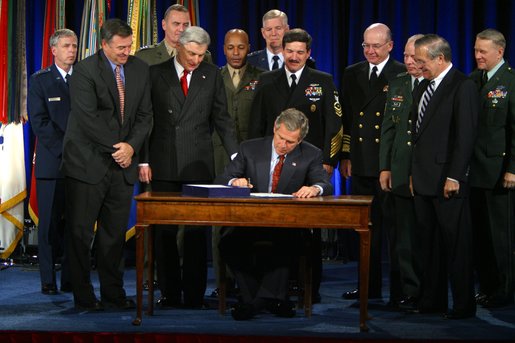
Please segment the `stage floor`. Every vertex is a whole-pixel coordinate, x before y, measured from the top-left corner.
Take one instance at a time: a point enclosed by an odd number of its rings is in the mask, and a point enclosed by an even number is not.
[[[206,300],[210,305],[208,310],[155,309],[154,316],[143,315],[142,326],[132,326],[136,311],[108,310],[104,312],[88,313],[75,311],[71,292],[48,297],[40,293],[39,273],[36,265],[14,265],[0,272],[0,331],[45,331],[72,332],[167,333],[186,333],[249,336],[298,336],[328,338],[362,339],[459,340],[515,340],[515,306],[499,309],[489,310],[478,307],[477,318],[462,320],[446,320],[440,315],[408,314],[390,309],[385,305],[388,300],[387,278],[383,284],[383,300],[370,300],[369,313],[372,319],[368,321],[369,333],[359,333],[359,309],[355,301],[344,300],[340,297],[343,291],[356,287],[356,262],[345,263],[332,261],[324,263],[324,275],[321,289],[322,303],[314,305],[312,318],[305,318],[301,309],[292,319],[279,318],[269,314],[260,315],[249,321],[234,321],[228,311],[225,316],[218,315],[216,299],[209,297],[215,286],[211,267],[209,273],[209,281]],[[125,275],[125,287],[129,296],[135,299],[135,268],[127,268]],[[93,271],[94,284],[98,295],[97,273]],[[154,295],[159,298],[159,290]]]

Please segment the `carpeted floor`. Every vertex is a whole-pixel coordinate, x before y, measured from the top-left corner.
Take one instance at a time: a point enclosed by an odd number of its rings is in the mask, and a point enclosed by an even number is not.
[[[166,310],[156,309],[154,316],[144,316],[142,325],[138,327],[131,324],[136,311],[125,311],[109,310],[98,313],[82,313],[74,310],[71,292],[48,297],[40,293],[39,273],[36,265],[25,264],[15,265],[0,271],[0,331],[35,331],[149,333],[186,333],[254,336],[329,337],[350,339],[413,340],[515,340],[515,306],[493,310],[489,310],[478,307],[477,318],[456,321],[446,320],[440,315],[407,314],[390,309],[386,306],[387,296],[387,287],[383,288],[384,301],[374,300],[369,302],[369,314],[372,318],[367,322],[370,330],[367,334],[359,332],[358,318],[359,312],[356,302],[344,300],[340,297],[342,292],[356,287],[356,263],[326,262],[324,266],[324,276],[321,289],[322,303],[314,305],[312,318],[305,318],[301,309],[293,319],[278,318],[268,314],[261,315],[250,321],[238,322],[233,320],[229,314],[222,316],[218,314],[216,307],[216,298],[205,297],[210,306],[208,310]],[[128,268],[125,275],[125,285],[128,295],[134,297],[135,293],[135,269]],[[215,287],[211,268],[207,296]],[[97,274],[93,272],[94,283],[98,293]],[[388,285],[388,281],[384,279],[384,285]],[[157,290],[156,297],[160,296]]]

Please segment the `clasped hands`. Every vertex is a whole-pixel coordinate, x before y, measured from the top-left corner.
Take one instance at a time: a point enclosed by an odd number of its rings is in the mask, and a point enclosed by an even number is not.
[[[120,167],[125,169],[129,167],[132,161],[132,157],[134,154],[134,150],[130,144],[124,142],[120,142],[112,146],[117,150],[112,154],[112,156],[115,161]]]
[[[320,191],[319,187],[313,186],[302,186],[298,191],[291,194],[295,197],[302,198],[306,198],[315,197],[319,195]],[[244,178],[237,178],[233,180],[232,179],[231,186],[240,187],[244,187],[253,188],[253,186],[250,181],[250,179]]]

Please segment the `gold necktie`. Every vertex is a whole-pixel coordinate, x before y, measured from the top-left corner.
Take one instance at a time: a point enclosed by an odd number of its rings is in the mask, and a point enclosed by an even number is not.
[[[240,71],[239,70],[235,70],[233,74],[232,80],[233,82],[234,87],[237,88],[239,84],[240,80],[240,74],[239,76]]]
[[[120,111],[121,121],[123,125],[124,117],[124,109],[125,95],[124,84],[121,77],[121,67],[120,65],[116,65],[115,70],[115,77],[118,93],[119,93]]]

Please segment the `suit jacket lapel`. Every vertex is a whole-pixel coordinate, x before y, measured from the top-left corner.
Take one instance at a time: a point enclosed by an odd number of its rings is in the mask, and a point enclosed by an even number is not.
[[[119,97],[117,88],[115,78],[113,71],[110,67],[110,64],[101,49],[98,53],[98,66],[100,73],[101,78],[103,79],[108,88],[113,102],[116,109],[116,114],[118,122],[121,124],[121,115]]]
[[[297,85],[293,92],[289,96],[287,107],[294,107],[293,105],[296,101],[300,97],[304,96],[305,90],[308,86],[308,84],[310,81],[310,72],[309,67],[305,66],[304,70],[303,70],[299,80],[298,81]]]
[[[437,107],[440,102],[442,97],[446,96],[446,89],[450,82],[454,74],[454,68],[452,68],[442,80],[433,94],[426,108],[418,134],[420,135],[428,125],[431,120],[437,113]],[[418,107],[417,109],[417,116],[418,114]]]
[[[270,178],[270,166],[272,154],[272,144],[273,138],[269,136],[264,139],[265,144],[264,149],[264,153],[258,155],[256,163],[256,172],[260,175],[266,175],[266,177],[257,177],[256,179],[258,180],[257,189],[263,192],[268,192],[268,187],[271,181]]]
[[[299,145],[292,152],[287,155],[282,169],[277,187],[278,193],[284,193],[284,192],[295,172],[301,156],[301,150]]]
[[[167,61],[166,68],[162,68],[161,73],[161,77],[167,85],[170,92],[170,96],[169,101],[172,101],[172,96],[176,98],[182,105],[185,101],[185,97],[181,87],[179,78],[175,67],[174,60],[176,58],[172,58]]]
[[[190,82],[188,90],[188,95],[185,100],[181,113],[185,113],[188,109],[194,102],[196,97],[203,87],[206,77],[206,76],[203,70],[204,69],[201,63],[198,68],[195,69],[192,73]]]

